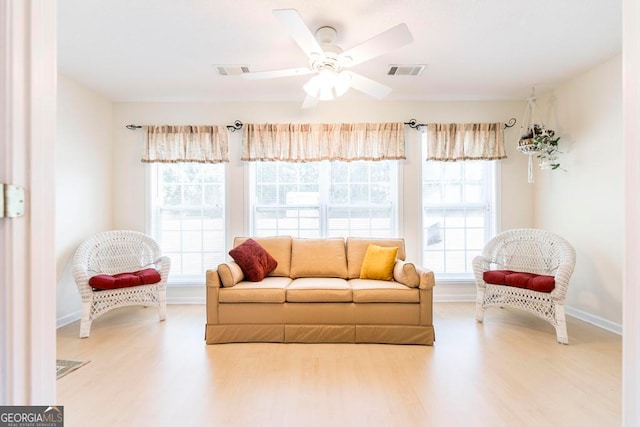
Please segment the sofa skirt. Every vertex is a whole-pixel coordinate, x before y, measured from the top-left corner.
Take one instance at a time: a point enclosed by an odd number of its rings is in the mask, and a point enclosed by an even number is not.
[[[258,324],[303,325],[400,325],[404,326],[420,325],[421,316],[420,309],[420,304],[394,303],[374,303],[368,304],[346,303],[237,303],[230,304],[224,303],[218,305],[217,319],[219,324],[224,325]],[[431,312],[426,314],[431,319]]]
[[[299,343],[369,343],[433,345],[434,340],[434,329],[432,325],[422,326],[396,325],[370,325],[300,324],[206,324],[205,340],[207,344],[254,342]]]

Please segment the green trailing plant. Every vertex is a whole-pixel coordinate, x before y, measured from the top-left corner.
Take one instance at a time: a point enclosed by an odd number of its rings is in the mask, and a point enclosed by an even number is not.
[[[553,170],[560,169],[560,164],[558,158],[558,154],[562,153],[558,149],[558,142],[561,138],[555,135],[554,130],[546,130],[543,134],[534,136],[533,141],[539,150],[539,154],[537,156],[540,160],[540,167],[543,169],[549,168]]]
[[[529,152],[537,152],[537,157],[540,161],[539,165],[541,169],[550,169],[552,170],[561,169],[558,155],[562,153],[558,149],[560,137],[555,135],[555,131],[546,128],[542,125],[534,124],[532,128],[529,128],[526,134],[522,136],[519,142],[520,147],[527,147]]]

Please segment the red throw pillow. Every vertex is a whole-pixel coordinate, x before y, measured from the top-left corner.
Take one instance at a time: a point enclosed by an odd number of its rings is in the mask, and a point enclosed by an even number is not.
[[[240,267],[246,279],[253,282],[258,282],[263,280],[265,276],[277,267],[277,261],[260,245],[254,240],[249,238],[228,253]]]

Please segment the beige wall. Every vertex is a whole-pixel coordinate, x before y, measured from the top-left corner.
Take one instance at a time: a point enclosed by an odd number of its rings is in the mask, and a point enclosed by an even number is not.
[[[59,117],[56,167],[57,189],[58,320],[79,310],[79,298],[70,273],[70,257],[81,240],[94,232],[110,228],[134,229],[147,232],[148,168],[139,161],[142,148],[142,132],[126,130],[125,124],[230,124],[237,120],[245,122],[331,122],[406,121],[413,118],[425,123],[507,121],[511,116],[521,120],[525,102],[398,102],[326,103],[313,110],[302,110],[298,103],[213,103],[191,104],[163,103],[112,103],[61,75],[59,91]],[[558,232],[574,244],[578,255],[578,264],[570,288],[567,303],[569,312],[617,330],[621,322],[623,208],[622,177],[621,58],[617,57],[586,73],[576,77],[539,102],[545,121],[562,135],[562,164],[569,172],[536,171],[536,184],[528,184],[526,178],[526,158],[514,149],[520,130],[520,123],[505,132],[508,158],[500,163],[499,198],[501,202],[498,230],[534,226]],[[409,259],[419,260],[420,202],[420,182],[419,133],[408,130],[407,159],[402,166],[403,186],[401,209]],[[248,211],[244,191],[245,168],[240,159],[240,133],[231,134],[231,162],[228,169],[229,191],[229,241],[234,235],[247,234]],[[470,300],[476,290],[471,284],[442,283],[435,290],[436,300]],[[198,285],[170,288],[169,298],[177,302],[201,302],[205,289]],[[100,206],[88,215],[85,206]],[[608,148],[603,150],[603,140]]]
[[[71,264],[74,251],[81,242],[92,234],[111,228],[112,220],[112,154],[113,134],[112,113],[113,107],[111,102],[63,75],[58,75],[57,111],[57,133],[55,143],[56,235],[57,287],[57,317],[59,325],[78,318],[80,307],[80,297],[71,272]]]
[[[577,255],[576,269],[571,281],[566,302],[570,313],[590,317],[601,324],[611,322],[610,329],[619,330],[622,322],[622,276],[624,248],[624,175],[622,105],[622,58],[618,56],[560,86],[552,96],[547,96],[540,105],[541,112],[549,111],[547,125],[557,130],[561,136],[560,145],[564,154],[561,158],[561,165],[569,171],[538,171],[534,188],[534,226],[559,233],[574,245]]]
[[[372,101],[357,103],[327,102],[312,110],[302,110],[299,103],[227,103],[221,104],[119,103],[114,106],[114,148],[116,159],[114,166],[114,227],[146,231],[147,167],[139,161],[142,149],[143,132],[127,130],[125,124],[232,124],[236,119],[248,123],[270,122],[274,123],[301,122],[354,122],[407,121],[413,117],[422,123],[447,122],[504,122],[513,117],[521,117],[525,102],[384,102]],[[533,224],[533,189],[526,181],[526,160],[514,148],[520,132],[519,125],[506,131],[508,159],[500,162],[501,179],[500,198],[505,201],[505,208],[501,211],[499,228],[527,227]],[[418,260],[420,255],[419,235],[420,227],[420,169],[422,162],[419,156],[419,132],[408,130],[407,161],[403,162],[403,197],[401,209],[409,259]],[[245,203],[244,184],[245,170],[240,158],[241,132],[230,137],[229,194],[229,229],[228,242],[235,235],[247,235],[248,208]],[[436,296],[442,299],[467,299],[475,296],[475,288],[470,285],[447,284],[436,288]],[[204,288],[198,287],[169,288],[169,297],[176,301],[196,300],[204,295]]]

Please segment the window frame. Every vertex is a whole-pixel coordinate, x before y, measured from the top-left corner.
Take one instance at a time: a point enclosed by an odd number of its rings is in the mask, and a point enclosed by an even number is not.
[[[337,237],[335,234],[329,234],[328,226],[329,222],[328,212],[331,207],[336,207],[336,205],[329,205],[331,186],[331,164],[336,161],[307,162],[310,163],[319,163],[319,186],[318,206],[319,236],[316,238]],[[402,162],[394,160],[385,160],[385,162],[393,162],[394,166],[390,173],[392,179],[390,188],[394,192],[390,206],[392,213],[390,231],[390,237],[396,237],[402,229],[402,179],[403,175],[402,166]],[[246,211],[247,215],[247,225],[250,235],[256,235],[255,213],[256,211],[256,184],[257,164],[262,162],[248,162],[247,169],[247,201],[248,203]],[[323,175],[328,178],[330,179],[323,179]],[[361,162],[374,162],[365,160]],[[345,163],[355,163],[354,162],[343,162]]]
[[[452,210],[470,208],[485,208],[484,245],[497,233],[501,220],[500,178],[501,174],[500,162],[495,160],[470,160],[461,162],[485,162],[489,181],[483,183],[483,187],[487,194],[485,201],[476,203],[443,203],[438,206],[433,206],[434,209]],[[426,260],[427,234],[427,224],[424,224],[425,212],[428,206],[424,197],[425,189],[425,169],[429,163],[436,162],[423,160],[426,164],[422,165],[420,172],[420,183],[421,199],[419,219],[420,223],[420,257],[422,265],[431,269]],[[452,273],[434,271],[438,278],[438,282],[447,283],[474,283],[475,279],[471,265],[467,265],[468,271]],[[422,159],[426,158],[426,135],[425,134],[421,144]],[[465,242],[464,252],[466,257],[467,250]],[[447,253],[445,248],[442,253]]]
[[[155,233],[157,217],[154,212],[155,206],[154,199],[159,191],[157,178],[159,174],[159,166],[164,163],[149,163],[145,176],[145,186],[147,194],[145,198],[145,206],[146,216],[145,227],[146,233],[154,238],[158,242],[162,249],[162,243]],[[227,243],[229,220],[229,205],[228,170],[227,163],[197,163],[201,166],[207,165],[224,168],[221,174],[223,181],[221,186],[224,192],[223,199],[222,214],[222,253],[223,258],[220,262],[226,261]],[[170,271],[167,286],[176,287],[205,286],[205,270],[208,268],[214,268],[217,264],[208,266],[204,265],[201,273],[189,275],[176,275],[171,273],[175,271],[173,263]],[[204,249],[201,253],[205,253]]]

